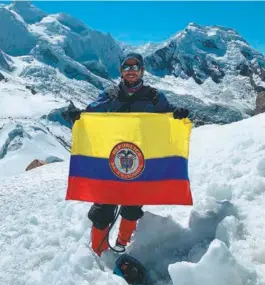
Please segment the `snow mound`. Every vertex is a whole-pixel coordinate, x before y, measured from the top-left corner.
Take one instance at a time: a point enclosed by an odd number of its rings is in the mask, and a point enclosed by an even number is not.
[[[210,245],[209,249],[199,262],[195,264],[184,262],[177,263],[169,266],[169,270],[171,277],[173,281],[173,285],[202,285],[200,284],[209,285],[233,285],[252,284],[256,284],[255,274],[251,275],[246,269],[239,265],[228,249],[225,244],[218,240],[214,240]]]

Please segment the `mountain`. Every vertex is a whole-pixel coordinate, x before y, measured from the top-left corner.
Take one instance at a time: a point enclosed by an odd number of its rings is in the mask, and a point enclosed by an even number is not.
[[[149,43],[141,47],[133,47],[118,42],[109,35],[88,28],[85,24],[69,15],[63,13],[55,14],[48,14],[35,7],[28,1],[14,1],[11,5],[0,6],[0,25],[5,28],[0,31],[0,49],[10,56],[23,56],[23,60],[27,57],[28,61],[42,63],[42,70],[49,72],[54,69],[58,70],[68,78],[89,82],[98,89],[102,89],[117,77],[119,60],[123,52],[134,49],[144,54],[147,70],[146,81],[163,90],[172,102],[182,107],[190,106],[196,115],[197,125],[207,123],[225,123],[240,120],[254,113],[256,95],[265,89],[265,61],[264,56],[253,49],[235,30],[223,27],[211,26],[201,26],[194,23],[189,24],[187,28],[161,44]],[[33,78],[36,74],[36,67],[30,63],[19,75]],[[40,89],[36,85],[34,89]],[[215,116],[211,114],[217,112]]]
[[[107,72],[113,76],[118,76],[118,65],[120,53],[120,48],[116,41],[108,34],[101,33],[88,28],[83,23],[67,14],[62,13],[54,15],[48,15],[35,7],[28,1],[23,2],[18,1],[6,6],[0,7],[0,25],[5,28],[1,30],[0,37],[0,49],[12,56],[30,55],[42,62],[59,69],[64,74],[70,78],[74,78],[78,80],[86,80],[102,90],[105,80],[97,75],[101,70],[100,64],[103,64]],[[99,63],[95,65],[94,61]]]
[[[47,14],[38,8],[33,5],[32,5],[30,1],[13,1],[8,8],[10,10],[15,12],[22,17],[24,21],[28,24],[32,24],[38,22],[40,22]]]
[[[205,101],[206,97],[213,102],[224,107],[227,106],[233,107],[246,113],[251,114],[255,104],[255,99],[258,93],[265,90],[265,59],[263,55],[252,48],[235,30],[223,27],[213,26],[201,26],[191,22],[184,31],[178,33],[173,37],[160,45],[151,46],[144,50],[146,56],[145,61],[149,72],[158,76],[173,76],[179,79],[192,80],[202,87],[205,93],[200,97]],[[195,97],[190,90],[191,95]],[[212,88],[212,92],[208,91]]]
[[[0,49],[10,55],[17,56],[26,54],[30,52],[32,48],[36,45],[36,40],[34,36],[30,32],[28,26],[20,15],[6,7],[0,7],[0,24],[1,28],[0,37]]]
[[[172,74],[177,77],[185,79],[192,77],[197,84],[202,84],[207,78],[211,78],[216,83],[220,83],[225,76],[240,76],[250,77],[253,88],[262,89],[262,86],[257,86],[254,81],[254,76],[259,76],[263,82],[265,79],[265,61],[264,56],[253,49],[235,30],[218,26],[201,26],[191,22],[184,31],[180,32],[163,44],[157,46],[148,48],[146,52],[148,54],[146,57],[147,69],[154,73],[166,75]]]

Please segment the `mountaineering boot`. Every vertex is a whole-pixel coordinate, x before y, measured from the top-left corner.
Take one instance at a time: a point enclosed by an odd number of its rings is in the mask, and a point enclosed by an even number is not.
[[[124,252],[127,244],[129,242],[133,232],[135,231],[136,227],[137,221],[132,221],[122,218],[119,229],[118,237],[116,243],[115,249],[117,249],[117,251]]]
[[[103,230],[101,230],[93,226],[91,231],[91,235],[92,247],[93,251],[99,256],[101,256],[102,252],[108,249],[108,244],[107,240],[108,238],[106,236],[109,230],[109,226],[107,227]]]
[[[117,259],[113,273],[123,278],[127,281],[128,284],[134,284],[132,285],[141,284],[150,284],[148,279],[148,275],[147,271],[143,265],[138,260],[133,257],[126,254],[123,254]]]

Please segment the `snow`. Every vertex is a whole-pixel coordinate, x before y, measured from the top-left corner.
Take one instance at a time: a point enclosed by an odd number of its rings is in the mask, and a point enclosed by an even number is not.
[[[47,25],[52,24],[54,23],[53,28],[55,29],[56,25],[58,29],[57,33],[58,32],[61,31],[61,33],[63,29],[59,23],[57,25],[56,18],[52,15],[49,16],[47,16],[39,23],[29,25],[29,28],[32,33],[42,37],[42,39],[46,40],[53,44],[59,44],[64,42],[65,37],[62,32],[62,34],[51,33],[48,31],[47,30]]]
[[[60,52],[59,58],[63,63],[65,55],[74,62],[75,61],[82,62],[92,60],[96,60],[100,63],[104,64],[109,73],[114,76],[118,76],[118,66],[121,49],[117,42],[112,38],[110,34],[105,34],[88,28],[80,21],[67,14],[61,13],[57,14],[48,15],[39,22],[29,25],[29,29],[41,43],[43,40],[47,45]]]
[[[49,130],[42,125],[36,122],[28,121],[24,119],[23,121],[17,121],[11,122],[7,120],[4,124],[0,124],[1,131],[0,136],[0,177],[11,176],[25,171],[27,167],[33,160],[37,159],[45,161],[47,159],[52,156],[63,160],[69,158],[69,151],[61,144],[59,142],[55,136],[49,132]]]
[[[23,21],[22,17],[15,12],[7,9],[4,7],[0,7],[0,24],[1,28],[0,39],[0,44],[1,42],[0,48],[2,50],[10,55],[15,55],[15,56],[27,54],[35,44],[35,40],[28,30],[26,23]]]
[[[251,87],[249,78],[241,76],[237,76],[237,79],[235,80],[234,76],[227,75],[221,83],[216,84],[209,78],[201,85],[196,84],[193,78],[185,79],[177,78],[171,75],[168,75],[162,78],[160,78],[147,72],[144,78],[145,82],[161,90],[172,92],[178,95],[191,95],[205,103],[205,104],[216,103],[235,107],[235,109],[239,110],[243,113],[247,110],[251,109],[255,109],[255,101],[256,97],[255,92]]]
[[[211,244],[207,252],[198,263],[194,264],[189,263],[185,262],[175,264],[169,266],[169,271],[173,280],[177,281],[175,284],[185,285],[194,284],[192,285],[210,284],[221,285],[225,284],[230,285],[236,285],[247,284],[248,280],[248,274],[247,270],[237,264],[237,262],[231,254],[225,244],[218,240],[214,240]],[[251,281],[256,281],[255,278]],[[219,279],[215,277],[220,276]]]
[[[165,46],[167,44],[163,42],[162,44],[157,43],[153,43],[149,42],[141,46],[131,46],[127,45],[124,43],[120,43],[120,44],[123,48],[124,53],[128,53],[133,51],[134,52],[139,53],[144,57],[145,57],[156,51],[156,50],[161,48]]]
[[[211,100],[217,102],[223,101],[226,92],[225,87],[229,88],[228,93],[234,97],[232,101],[232,106],[236,107],[240,103],[239,110],[248,113],[252,107],[256,97],[257,89],[262,87],[264,82],[263,78],[264,56],[252,48],[235,30],[223,27],[213,26],[202,26],[192,23],[190,23],[185,30],[178,33],[174,36],[160,45],[146,45],[142,47],[145,57],[146,65],[146,69],[151,73],[158,76],[163,81],[167,76],[172,77],[176,77],[181,84],[189,78],[193,78],[198,89],[202,89],[212,96],[205,95]],[[190,87],[193,88],[193,83]]]
[[[214,284],[219,285],[262,285],[265,281],[264,205],[265,199],[265,113],[254,117],[223,126],[215,125],[203,126],[192,130],[189,164],[189,171],[194,201],[194,207],[174,206],[144,206],[145,216],[140,220],[132,242],[127,252],[140,259],[150,271],[151,279],[156,280],[158,285],[210,285]],[[60,285],[85,284],[126,284],[122,279],[112,274],[112,267],[116,256],[110,252],[103,253],[102,259],[97,258],[86,244],[89,243],[91,223],[87,218],[87,212],[91,204],[65,200],[69,160],[64,162],[49,164],[15,176],[2,179],[0,185],[0,215],[2,219],[0,227],[0,243],[1,251],[0,268],[1,284],[35,285],[54,284]],[[111,243],[114,243],[118,228],[118,222],[111,233]],[[17,157],[17,162],[21,161],[24,157]]]
[[[1,251],[0,268],[1,284],[5,285],[16,284],[99,284],[103,281],[107,284],[126,284],[123,282],[119,282],[118,278],[107,272],[102,272],[91,251],[86,248],[84,234],[88,234],[90,224],[84,214],[89,205],[80,203],[69,203],[64,201],[67,177],[68,163],[53,163],[1,182],[1,212],[3,219],[1,223],[1,234],[0,243]],[[46,269],[50,274],[45,274]]]
[[[41,20],[46,14],[47,13],[45,13],[36,7],[31,4],[30,1],[13,1],[7,8],[16,12],[20,15],[21,15],[25,22],[29,23],[33,23]]]
[[[0,119],[6,116],[19,117],[23,116],[32,117],[41,116],[48,113],[52,110],[67,105],[66,101],[72,100],[77,107],[81,108],[87,106],[91,99],[97,97],[99,90],[94,86],[87,82],[68,78],[58,71],[60,70],[40,62],[31,56],[22,56],[20,57],[9,57],[9,60],[15,68],[11,73],[0,71],[9,80],[7,81],[0,82],[0,95],[1,101],[3,100],[5,108],[0,110]],[[33,87],[37,92],[37,94],[33,95],[29,87]],[[17,102],[23,104],[23,108],[22,105],[15,103]]]
[[[265,82],[261,80],[261,78],[255,74],[253,75],[253,79],[255,83],[257,86],[262,86],[265,90]]]
[[[0,111],[0,118],[13,117],[13,118],[22,117],[26,117],[30,118],[39,117],[40,113],[45,114],[51,110],[66,105],[65,102],[61,102],[61,104],[50,94],[45,95],[41,94],[31,94],[30,90],[26,89],[24,85],[15,82],[11,80],[12,81],[1,83],[0,81],[0,100],[4,107]]]
[[[6,54],[0,50],[0,65],[1,69],[8,71],[12,71],[13,67],[13,63],[14,63],[10,57]]]

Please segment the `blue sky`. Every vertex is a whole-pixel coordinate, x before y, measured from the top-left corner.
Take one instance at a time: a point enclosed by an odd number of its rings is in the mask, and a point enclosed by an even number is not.
[[[111,33],[115,39],[131,44],[143,44],[149,42],[160,42],[167,39],[186,27],[189,22],[193,22],[203,25],[219,25],[234,28],[254,47],[265,54],[265,2],[237,2],[239,1],[231,2],[227,1],[221,2],[214,1],[198,2],[158,2],[154,1],[142,2],[141,1],[135,2],[120,1],[114,2],[72,2],[62,1],[56,2],[52,1],[42,2],[34,1],[34,5],[49,13],[65,12],[70,14],[86,23],[89,27],[93,29]]]

